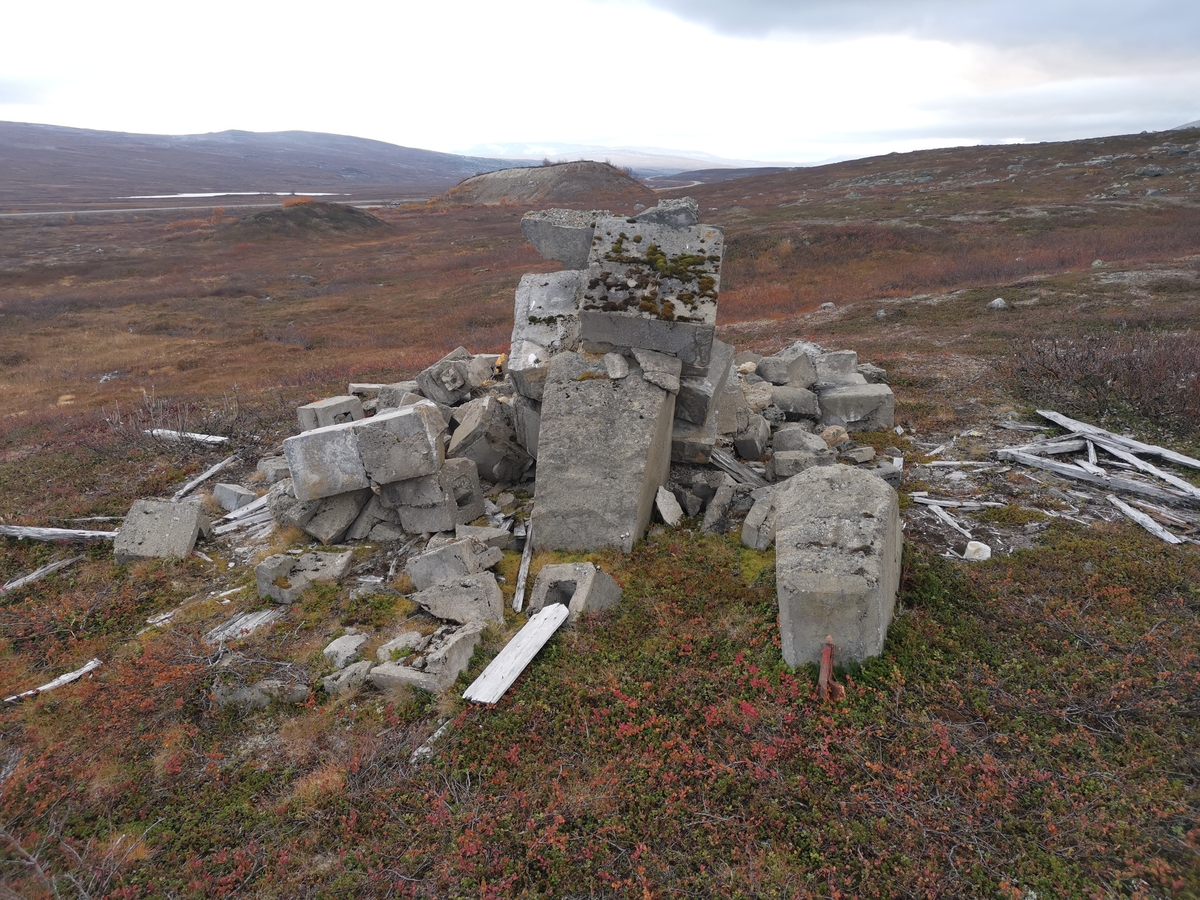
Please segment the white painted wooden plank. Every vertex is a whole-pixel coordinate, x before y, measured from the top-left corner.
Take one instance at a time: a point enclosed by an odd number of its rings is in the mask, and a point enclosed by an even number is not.
[[[229,457],[214,465],[191,481],[186,484],[171,497],[172,501],[178,501],[193,490],[198,486],[234,461],[237,456],[229,456]]]
[[[196,442],[217,445],[228,443],[229,437],[219,436],[165,429],[148,429],[145,433],[157,438],[172,441],[181,441],[188,440]]]
[[[535,657],[538,652],[568,617],[569,610],[566,604],[554,603],[545,607],[533,616],[511,641],[507,644],[463,694],[464,699],[486,704],[496,703]]]
[[[264,510],[259,514],[239,520],[219,525],[213,528],[214,534],[219,536],[239,530],[252,528],[273,521],[271,513]]]
[[[1089,461],[1081,460],[1076,460],[1075,464],[1080,468],[1089,473],[1097,476],[1108,477],[1108,472],[1100,466],[1096,465]]]
[[[1068,435],[1063,438],[1010,447],[1004,449],[1041,456],[1075,452],[1085,449],[1086,441],[1073,435]]]
[[[529,520],[526,530],[526,536],[513,599],[513,608],[515,612],[521,612],[523,608],[525,591],[533,549],[533,527],[532,520]]]
[[[265,495],[245,505],[222,517],[219,521],[232,521],[244,518],[266,507],[269,495]]]
[[[1121,511],[1124,515],[1143,527],[1147,531],[1170,544],[1179,544],[1184,542],[1182,538],[1178,537],[1157,523],[1149,516],[1127,505],[1110,493],[1107,497],[1108,502]]]
[[[84,541],[111,540],[117,535],[119,531],[98,531],[19,526],[0,525],[0,536],[51,541]]]
[[[46,684],[31,690],[5,698],[5,702],[12,702],[60,687],[70,683],[99,667],[102,663],[100,659],[94,658],[81,668],[61,676]]]
[[[928,506],[927,508],[938,518],[971,541],[973,535],[960,525],[952,516],[939,506]]]
[[[0,588],[0,594],[27,586],[54,572],[70,566],[86,558],[86,555],[79,555],[50,563],[33,571],[27,575],[10,581]]]
[[[1097,456],[1094,443],[1090,440],[1086,442],[1087,447],[1088,461],[1093,466],[1097,465]]]
[[[1104,477],[1091,474],[1074,465],[1049,460],[1027,454],[1004,450],[996,450],[998,455],[1032,467],[1042,468],[1057,474],[1105,487],[1110,490],[1114,489],[1139,494],[1170,503],[1187,503],[1196,506],[1196,500],[1189,496],[1157,488],[1114,475]]]
[[[1104,429],[1071,418],[1050,410],[1037,410],[1038,414],[1060,426],[1072,431],[1084,433],[1093,437],[1105,437],[1118,443],[1132,452],[1158,456],[1169,461],[1200,470],[1200,460],[1153,445],[1146,444],[1133,439],[1114,434]]]

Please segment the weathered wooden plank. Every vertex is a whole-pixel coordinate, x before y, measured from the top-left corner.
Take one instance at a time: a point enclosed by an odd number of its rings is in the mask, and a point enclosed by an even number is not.
[[[86,558],[86,556],[81,554],[70,558],[56,561],[43,566],[24,576],[10,581],[0,588],[0,594],[21,588],[36,582],[45,576],[54,572],[70,566]]]
[[[526,585],[532,556],[533,546],[532,536],[533,532],[533,522],[529,520],[526,529],[525,543],[519,568],[512,605],[515,612],[521,612],[523,608]]]
[[[223,436],[219,436],[165,429],[147,429],[145,433],[157,438],[170,441],[190,441],[215,445],[227,443],[230,438]]]
[[[942,507],[935,505],[931,505],[926,507],[939,519],[964,536],[969,540],[973,538],[972,534],[960,525],[955,518],[945,511]]]
[[[1140,471],[1154,476],[1163,480],[1187,494],[1200,499],[1200,489],[1177,476],[1159,469],[1151,464],[1140,459],[1114,442],[1102,437],[1096,437],[1093,441],[1108,453],[1127,463]]]
[[[224,522],[233,521],[245,518],[257,512],[267,506],[268,495],[265,495],[253,501],[222,517],[217,521]]]
[[[1200,501],[1190,496],[1167,491],[1114,475],[1105,477],[1091,474],[1074,465],[1054,461],[1018,452],[1001,449],[994,452],[1002,458],[1008,458],[1028,466],[1045,469],[1068,478],[1072,478],[1112,490],[1139,494],[1171,504],[1200,505]]]
[[[1080,451],[1085,449],[1086,443],[1084,439],[1069,435],[1060,439],[1032,443],[1004,448],[1004,449],[1027,453],[1034,455],[1054,455]]]
[[[1200,469],[1200,460],[1154,445],[1147,444],[1112,433],[1102,428],[1079,421],[1050,410],[1037,410],[1038,414],[1068,430],[1085,434],[1093,437],[1106,437],[1133,452],[1157,456],[1180,465]]]
[[[1106,496],[1109,502],[1127,517],[1141,526],[1150,533],[1170,544],[1177,544],[1184,543],[1183,539],[1170,532],[1153,520],[1150,516],[1133,508],[1119,500],[1116,496],[1110,494]]]
[[[273,521],[271,513],[267,510],[263,510],[259,514],[223,524],[214,527],[213,531],[215,535],[222,535],[243,529],[247,529]]]
[[[116,531],[99,531],[23,526],[0,525],[0,536],[6,536],[24,539],[70,542],[87,542],[113,539],[120,532]]]
[[[186,484],[171,497],[172,501],[178,501],[204,482],[223,469],[235,460],[237,456],[230,456],[211,467],[191,481]]]
[[[464,699],[487,704],[496,703],[535,657],[537,653],[567,619],[569,610],[566,604],[552,602],[533,616],[511,641],[507,644],[463,694]]]
[[[93,658],[81,668],[61,676],[41,686],[28,691],[5,698],[5,702],[13,702],[64,686],[78,679],[102,665],[101,659]]]
[[[711,455],[712,463],[728,474],[737,482],[743,484],[750,484],[756,487],[767,486],[767,481],[739,462],[727,451],[722,448],[713,448]]]

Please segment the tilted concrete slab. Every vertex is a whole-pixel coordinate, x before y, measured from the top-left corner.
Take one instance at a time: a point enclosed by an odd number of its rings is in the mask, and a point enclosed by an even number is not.
[[[702,375],[681,377],[676,405],[676,418],[701,425],[708,420],[727,385],[732,367],[734,347],[718,340],[713,340],[708,370]]]
[[[198,503],[178,503],[156,500],[136,500],[129,510],[114,541],[115,562],[122,564],[141,559],[162,558],[186,558],[191,554],[199,534],[210,530],[209,520]]]
[[[527,274],[521,278],[516,292],[514,304],[514,321],[511,342],[530,341],[553,351],[573,349],[579,340],[579,297],[586,275],[581,271],[565,271],[543,274]]]
[[[583,211],[563,209],[549,209],[528,213],[521,219],[522,232],[543,258],[561,262],[567,270],[579,270],[586,266],[597,219],[610,214],[606,211]]]
[[[455,430],[446,453],[453,458],[465,458],[474,461],[481,477],[495,483],[516,481],[532,462],[531,458],[517,440],[508,409],[495,397],[490,396],[471,401],[458,412],[459,425]]]
[[[579,354],[566,351],[551,362],[542,409],[533,519],[535,545],[540,549],[595,549],[614,546],[628,552],[648,527],[658,487],[665,485],[669,472],[675,396],[641,378],[641,370],[633,367],[625,378],[610,379],[602,360],[590,360]]]

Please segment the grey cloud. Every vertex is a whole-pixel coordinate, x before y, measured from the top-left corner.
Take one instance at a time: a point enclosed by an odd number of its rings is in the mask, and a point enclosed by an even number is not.
[[[783,33],[833,38],[848,38],[899,33],[918,38],[982,44],[1000,49],[1039,49],[1039,56],[1058,53],[1102,63],[1107,59],[1122,68],[1135,60],[1162,65],[1168,56],[1187,65],[1200,56],[1200,5],[1174,0],[1144,0],[1136,4],[1121,0],[876,0],[647,0],[653,6],[723,34],[757,37]]]

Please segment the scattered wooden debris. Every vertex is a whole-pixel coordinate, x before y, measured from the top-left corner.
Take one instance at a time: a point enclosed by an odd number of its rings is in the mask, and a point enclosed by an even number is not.
[[[969,540],[973,539],[973,535],[959,524],[955,518],[944,510],[941,506],[935,505],[931,505],[926,508],[938,518],[946,524]]]
[[[25,526],[16,526],[0,525],[0,535],[22,539],[69,542],[89,542],[103,540],[112,540],[118,535],[119,531],[102,531],[67,529]]]
[[[1177,536],[1156,522],[1148,515],[1124,503],[1114,495],[1108,494],[1106,500],[1115,507],[1127,517],[1141,526],[1152,534],[1170,544],[1177,544],[1184,543],[1184,539]]]
[[[49,691],[73,682],[102,665],[101,659],[93,658],[81,668],[69,673],[62,675],[48,683],[28,691],[7,697],[4,702],[14,702]]]
[[[70,558],[56,561],[43,566],[24,576],[12,580],[0,587],[0,595],[26,586],[35,582],[47,575],[65,568],[85,559],[87,557],[81,554]]]
[[[1114,434],[1103,429],[1048,410],[1037,410],[1039,415],[1070,431],[1087,435],[1098,443],[1103,443],[1101,439],[1120,445],[1133,452],[1160,457],[1165,460],[1200,470],[1200,460],[1160,447],[1143,443],[1130,438]]]
[[[451,723],[451,719],[444,719],[426,741],[415,750],[411,755],[409,761],[409,765],[414,765],[427,759],[432,756],[433,750],[433,746],[449,729]]]
[[[523,608],[525,591],[533,550],[533,528],[531,520],[526,529],[525,543],[519,568],[512,605],[515,612],[521,612]]]
[[[551,603],[536,613],[492,661],[463,694],[464,699],[486,704],[496,703],[535,657],[537,653],[568,618],[569,610],[565,603]]]
[[[739,484],[748,484],[758,487],[768,486],[766,480],[734,458],[728,451],[721,448],[713,448],[711,455],[712,463],[728,474]]]
[[[1200,505],[1196,499],[1185,494],[1165,490],[1140,482],[1114,475],[1101,476],[1090,473],[1076,465],[1049,460],[1028,454],[1003,448],[995,451],[998,457],[1008,459],[1033,467],[1045,469],[1060,475],[1103,487],[1109,490],[1140,494],[1166,503]]]
[[[236,460],[236,456],[232,455],[211,467],[200,475],[186,484],[171,497],[172,501],[178,501],[204,482]]]
[[[165,429],[149,429],[144,432],[153,437],[170,441],[189,441],[214,445],[219,445],[229,442],[229,437],[219,436]]]

